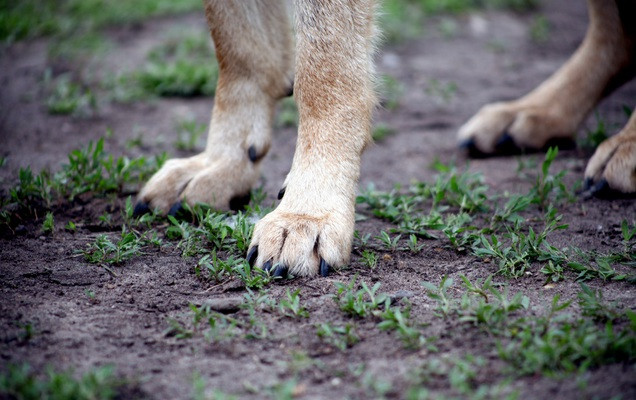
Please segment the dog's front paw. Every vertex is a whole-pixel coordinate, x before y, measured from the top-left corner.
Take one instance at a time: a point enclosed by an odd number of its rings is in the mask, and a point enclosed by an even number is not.
[[[567,117],[553,114],[547,108],[539,107],[520,106],[515,103],[494,103],[484,107],[460,128],[458,132],[458,138],[459,146],[467,151],[469,155],[475,157],[499,154],[514,154],[524,151],[536,151],[553,144],[570,147],[574,144],[571,138],[576,128],[576,121],[570,121]]]
[[[250,189],[258,178],[258,168],[245,157],[239,161],[232,157],[211,159],[207,154],[203,153],[192,157],[183,159],[171,159],[149,180],[138,196],[138,201],[134,211],[137,215],[153,209],[158,209],[163,212],[174,213],[179,209],[182,201],[186,201],[190,206],[199,203],[205,203],[218,210],[225,210],[242,206],[249,197]]]
[[[331,268],[347,264],[350,257],[354,224],[354,212],[353,195],[331,194],[317,193],[314,197],[309,190],[302,193],[290,191],[288,187],[281,203],[276,210],[266,216],[256,224],[247,258],[250,263],[269,271],[275,276],[285,276],[289,273],[295,276],[312,276],[318,274],[326,277]]]
[[[592,194],[598,194],[602,195],[607,192],[620,192],[626,194],[631,194],[636,193],[636,134],[628,135],[625,130],[601,143],[588,163],[585,172],[585,182],[586,190]]]

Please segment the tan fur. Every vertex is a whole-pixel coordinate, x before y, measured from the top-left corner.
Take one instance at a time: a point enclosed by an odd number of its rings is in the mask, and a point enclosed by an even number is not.
[[[296,2],[296,19],[297,43],[296,74],[294,90],[300,112],[298,140],[291,170],[285,182],[285,194],[279,206],[256,225],[251,246],[258,246],[257,266],[270,261],[288,266],[291,273],[297,275],[315,275],[321,258],[331,265],[344,265],[349,260],[354,224],[355,191],[360,171],[360,159],[363,149],[370,140],[370,120],[375,98],[371,79],[372,65],[373,2],[369,0],[343,1],[316,0]]]
[[[610,187],[616,190],[626,193],[636,192],[636,112],[633,113],[627,124],[620,133],[606,140],[600,144],[595,153],[589,161],[585,173],[585,177],[591,179],[596,182],[604,178]]]
[[[277,208],[256,224],[250,248],[258,249],[255,264],[260,267],[281,263],[294,275],[316,275],[322,259],[331,266],[346,265],[350,256],[354,219],[355,192],[360,172],[360,157],[370,138],[371,113],[376,101],[372,81],[373,72],[374,0],[295,0],[297,42],[296,43],[294,91],[300,115],[298,139],[291,169],[285,181],[285,195]],[[170,160],[147,184],[139,195],[139,200],[166,212],[177,201],[203,202],[224,210],[232,197],[246,194],[260,175],[260,158],[251,161],[247,154],[252,146],[261,157],[269,150],[273,111],[276,100],[285,95],[292,83],[292,42],[284,5],[279,1],[251,0],[203,0],[220,67],[220,74],[206,151],[192,158]],[[480,151],[491,153],[502,134],[507,131],[520,146],[541,147],[551,138],[571,136],[603,95],[633,74],[634,38],[627,34],[626,24],[636,23],[636,17],[622,15],[618,1],[589,0],[591,23],[582,45],[565,65],[535,90],[517,101],[487,105],[459,130],[459,140],[473,139]],[[602,144],[588,165],[586,176],[606,179],[611,187],[627,192],[636,190],[636,117],[632,117],[629,124],[621,133]]]
[[[293,57],[291,34],[285,5],[281,2],[267,2],[255,0],[205,0],[206,15],[214,42],[220,70],[214,107],[210,123],[206,151],[189,159],[176,159],[168,161],[164,167],[150,179],[139,195],[139,199],[151,207],[167,211],[174,204],[185,199],[191,204],[200,202],[209,204],[218,209],[228,209],[230,200],[235,197],[247,194],[260,176],[260,162],[253,163],[248,157],[248,150],[252,145],[260,158],[266,154],[270,146],[272,120],[276,101],[287,94],[292,85]]]
[[[616,2],[601,0],[589,0],[590,25],[582,44],[567,62],[549,78],[529,94],[515,101],[491,104],[484,107],[463,126],[459,130],[458,137],[460,141],[473,138],[478,149],[486,153],[494,152],[496,143],[503,133],[507,132],[519,147],[541,148],[552,138],[571,138],[593,108],[602,98],[611,84],[616,85],[615,79],[620,76],[626,77],[633,74],[633,64],[634,40],[626,35]],[[636,22],[636,18],[630,18],[632,23]]]

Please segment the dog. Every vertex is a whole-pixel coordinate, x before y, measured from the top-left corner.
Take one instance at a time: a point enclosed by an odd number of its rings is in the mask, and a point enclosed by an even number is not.
[[[373,79],[373,60],[376,4],[374,0],[295,0],[295,52],[285,2],[250,0],[204,0],[205,12],[215,46],[220,72],[205,152],[189,158],[168,160],[139,193],[135,212],[140,213],[156,208],[173,214],[184,200],[191,204],[206,203],[220,210],[242,204],[260,176],[260,162],[270,147],[272,122],[276,102],[293,91],[299,110],[298,138],[291,169],[279,194],[280,205],[256,224],[247,257],[249,263],[279,276],[289,273],[298,276],[327,275],[331,267],[348,264],[353,239],[355,194],[360,172],[361,153],[370,142],[371,117],[376,101]],[[577,129],[601,98],[632,77],[636,71],[636,6],[632,0],[588,0],[590,24],[583,42],[566,64],[532,92],[515,101],[486,105],[458,130],[459,144],[473,154],[493,154],[511,146],[524,149],[540,148],[553,139],[573,137]],[[593,191],[606,187],[626,193],[636,192],[636,116],[635,112],[623,130],[600,145],[585,169],[586,185]]]

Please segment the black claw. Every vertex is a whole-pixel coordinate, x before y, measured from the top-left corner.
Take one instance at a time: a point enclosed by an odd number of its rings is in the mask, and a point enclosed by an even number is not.
[[[278,200],[281,200],[283,197],[285,193],[286,189],[286,187],[283,187],[279,192],[277,196]]]
[[[571,138],[553,138],[548,140],[546,144],[543,146],[542,151],[547,151],[551,147],[556,147],[560,150],[571,150],[576,148],[576,141]]]
[[[277,264],[277,265],[272,275],[273,277],[277,277],[286,278],[288,273],[288,267],[283,264]]]
[[[469,152],[471,148],[476,147],[474,138],[469,138],[459,143],[458,147],[463,150],[468,150]]]
[[[465,140],[459,144],[459,148],[464,151],[468,157],[473,158],[483,158],[489,156],[477,148],[474,138],[470,138]]]
[[[247,260],[249,265],[252,266],[253,266],[255,262],[258,255],[258,244],[250,249],[249,250],[246,257]]]
[[[322,277],[327,277],[329,273],[330,269],[330,265],[326,263],[324,259],[321,258],[320,261],[320,270],[319,272]]]
[[[174,204],[173,205],[168,212],[168,215],[176,217],[177,215],[181,213],[184,209],[181,202],[178,202]]]
[[[521,154],[522,150],[515,142],[513,137],[509,133],[505,132],[500,138],[495,145],[495,153],[502,155],[514,155]]]
[[[251,194],[248,192],[247,194],[233,197],[234,198],[230,199],[229,208],[234,211],[238,211],[243,209],[248,205],[251,198]]]
[[[620,193],[610,187],[606,179],[602,179],[595,183],[592,178],[586,178],[585,183],[585,188],[581,194],[584,199],[588,199],[592,197],[603,198],[607,199],[612,198],[617,198],[622,197]]]
[[[269,272],[271,270],[272,266],[273,265],[271,260],[265,262],[262,268],[264,270],[267,272]]]
[[[590,194],[591,194],[598,197],[610,197],[611,195],[611,191],[612,191],[606,179],[603,178],[594,185],[590,190]]]
[[[133,212],[133,216],[136,217],[149,213],[151,211],[149,207],[148,203],[139,201],[135,206]]]
[[[586,178],[584,184],[584,190],[580,194],[583,199],[589,199],[592,197],[603,199],[636,199],[636,192],[626,193],[611,187],[605,178],[602,179],[595,183],[592,178]]]
[[[294,83],[292,82],[291,86],[290,86],[286,95],[286,97],[290,97],[293,96],[294,87]]]
[[[253,145],[248,148],[248,156],[251,162],[255,163],[259,161],[265,156],[266,152],[259,154],[258,153],[255,147]]]

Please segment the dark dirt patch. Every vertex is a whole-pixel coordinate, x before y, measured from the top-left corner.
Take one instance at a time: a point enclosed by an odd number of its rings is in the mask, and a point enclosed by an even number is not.
[[[95,220],[106,210],[118,215],[124,199],[87,199],[87,204],[56,208],[54,235],[40,236],[41,221],[27,225],[14,236],[0,240],[0,364],[29,362],[37,372],[49,366],[83,372],[97,365],[114,364],[117,373],[135,383],[139,389],[134,395],[152,398],[191,398],[194,374],[199,374],[209,387],[246,398],[280,397],[272,387],[296,377],[294,389],[299,398],[381,398],[383,381],[391,384],[385,396],[404,399],[412,371],[430,358],[478,355],[488,361],[475,375],[473,384],[500,384],[504,362],[498,358],[494,339],[471,325],[433,316],[434,305],[421,286],[422,280],[437,284],[445,274],[459,282],[460,273],[473,281],[497,272],[494,264],[455,252],[440,240],[428,240],[419,254],[376,250],[380,258],[374,271],[362,265],[360,247],[355,247],[352,265],[325,278],[299,279],[269,286],[270,297],[280,301],[286,290],[301,289],[301,298],[311,317],[291,320],[272,312],[258,314],[269,334],[263,339],[229,339],[214,343],[197,331],[192,338],[179,339],[166,333],[171,317],[183,322],[191,321],[188,305],[244,296],[245,288],[212,284],[195,277],[196,258],[182,258],[174,246],[144,249],[144,254],[114,268],[117,276],[86,262],[75,253],[101,233]],[[527,32],[532,15],[491,12],[452,17],[459,28],[455,37],[445,38],[431,27],[423,38],[385,47],[378,57],[379,72],[395,77],[405,88],[396,110],[378,110],[376,120],[397,132],[369,149],[364,155],[361,188],[372,182],[380,189],[391,189],[395,183],[407,184],[414,179],[430,182],[436,173],[428,167],[433,160],[465,162],[454,146],[456,129],[484,103],[517,97],[534,87],[565,61],[578,44],[587,24],[583,1],[547,2],[541,10],[552,28],[549,40],[537,45]],[[41,79],[48,65],[45,39],[5,48],[0,61],[0,130],[3,142],[0,153],[8,162],[0,171],[4,190],[11,185],[19,167],[58,169],[68,152],[100,137],[109,127],[116,134],[105,141],[113,154],[148,155],[173,148],[175,120],[186,115],[206,124],[213,101],[209,98],[167,99],[125,105],[107,104],[91,119],[47,115]],[[437,337],[437,351],[404,349],[396,334],[375,329],[376,319],[353,320],[342,313],[332,299],[335,282],[349,282],[355,274],[370,284],[381,282],[382,293],[408,292],[412,318],[422,324],[425,337]],[[520,398],[635,398],[636,392],[634,365],[615,363],[563,378],[550,378],[538,374],[513,379],[502,391],[520,390]],[[550,236],[556,247],[572,246],[605,253],[620,248],[620,220],[636,216],[635,201],[590,199],[558,206],[570,228]],[[153,44],[161,41],[161,31],[190,26],[206,29],[202,15],[155,20],[129,31],[110,31],[120,49],[108,55],[103,68],[131,67]],[[556,293],[565,299],[575,299],[580,287],[572,273],[551,288],[544,287],[545,279],[537,265],[530,275],[511,280],[498,276],[496,280],[508,283],[511,293],[521,291],[531,299],[531,314],[540,315]],[[275,197],[291,163],[295,140],[294,129],[276,129],[271,155],[263,161],[263,186],[270,203]],[[470,161],[470,171],[481,171],[492,193],[525,192],[532,184],[518,176],[516,158],[495,158]],[[636,85],[633,81],[602,103],[597,111],[614,131],[626,121],[621,105],[634,105]],[[316,336],[316,324],[324,322],[334,325],[354,324],[361,341],[345,351],[339,351]],[[595,279],[587,283],[624,309],[636,308],[636,293],[632,284]],[[588,154],[580,150],[561,152],[553,168],[570,170],[565,182],[572,184],[581,178]],[[424,386],[434,395],[447,396],[456,393],[445,378],[433,376]],[[455,82],[457,90],[447,101],[426,91],[433,80],[442,83]],[[391,226],[372,217],[357,224],[358,231],[374,236]],[[127,151],[126,142],[142,133],[144,146]],[[62,228],[69,219],[82,223],[73,235]],[[26,324],[32,324],[35,333],[27,341],[22,335]],[[103,229],[114,238],[121,230],[117,223]],[[245,320],[247,310],[229,313]],[[544,155],[523,156],[540,163]],[[363,206],[357,211],[368,216]]]

